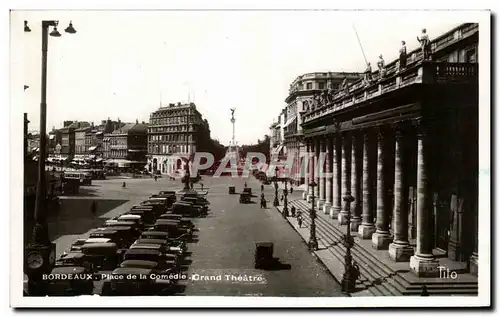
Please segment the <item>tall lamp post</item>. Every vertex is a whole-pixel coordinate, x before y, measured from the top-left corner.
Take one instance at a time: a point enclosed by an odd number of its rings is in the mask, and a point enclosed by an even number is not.
[[[189,145],[190,125],[190,105],[188,105],[187,115],[186,118],[187,124],[186,143],[186,147],[187,159],[186,168],[184,189],[185,191],[189,191],[190,190],[190,186],[191,178],[189,164],[190,160],[189,153]]]
[[[346,203],[348,213],[347,216],[347,229],[346,233],[343,238],[343,243],[346,248],[346,253],[344,259],[344,272],[342,282],[341,284],[342,292],[348,294],[352,293],[355,289],[356,281],[359,276],[359,267],[353,262],[351,254],[351,249],[354,244],[354,240],[351,234],[350,225],[351,221],[351,217],[350,204],[355,200],[349,190],[343,198]]]
[[[274,180],[275,194],[273,205],[276,207],[279,206],[278,189],[277,175],[278,171],[278,167],[276,167],[275,170],[275,174],[273,180]]]
[[[55,244],[51,243],[48,233],[47,217],[45,167],[46,149],[46,127],[47,107],[46,103],[47,89],[47,62],[48,36],[58,37],[62,36],[57,29],[58,21],[52,20],[42,20],[42,40],[41,85],[40,120],[40,136],[38,168],[38,178],[37,182],[35,211],[34,218],[35,222],[30,243],[25,247],[25,271],[29,278],[28,286],[30,295],[44,295],[45,291],[45,286],[42,279],[42,274],[50,272],[55,264]],[[64,32],[72,34],[77,33],[71,22]],[[31,32],[27,21],[24,21],[24,32]],[[49,27],[53,28],[49,35]]]
[[[310,217],[311,221],[310,228],[310,238],[308,244],[309,250],[313,251],[314,250],[318,250],[318,242],[316,236],[316,230],[315,217],[316,219],[315,203],[314,188],[318,185],[313,181],[309,184],[309,188],[310,186],[312,192],[311,201]]]

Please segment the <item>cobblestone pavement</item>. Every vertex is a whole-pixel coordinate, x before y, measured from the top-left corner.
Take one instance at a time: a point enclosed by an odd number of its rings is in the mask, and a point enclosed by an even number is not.
[[[272,206],[274,187],[270,185],[265,186],[265,193],[269,209],[260,209],[259,199],[260,193],[260,183],[253,178],[241,179],[204,177],[203,184],[209,192],[207,199],[211,202],[211,214],[206,218],[193,219],[199,229],[197,242],[189,245],[192,262],[189,267],[187,285],[184,295],[255,296],[342,296],[339,285],[326,269],[308,250],[301,238]],[[86,237],[92,229],[97,227],[106,220],[122,213],[160,190],[177,189],[181,188],[180,181],[171,181],[163,177],[156,182],[152,179],[111,179],[93,182],[92,186],[83,187],[78,197],[62,197],[63,208],[51,224],[50,229],[56,243],[58,256],[68,249],[75,239]],[[274,242],[274,256],[283,264],[280,269],[264,271],[254,269],[254,258],[255,242]],[[235,185],[237,193],[243,190],[245,180],[254,193],[253,204],[239,204],[239,195],[228,195],[228,186]],[[98,207],[97,217],[93,217],[90,211],[91,200],[97,201]],[[128,188],[120,188],[124,180]],[[207,281],[203,279],[221,279]]]

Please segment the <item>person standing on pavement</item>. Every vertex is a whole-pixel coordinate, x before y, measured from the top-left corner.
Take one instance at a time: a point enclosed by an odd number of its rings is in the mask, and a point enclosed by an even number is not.
[[[265,191],[264,190],[264,184],[261,184],[261,192]]]

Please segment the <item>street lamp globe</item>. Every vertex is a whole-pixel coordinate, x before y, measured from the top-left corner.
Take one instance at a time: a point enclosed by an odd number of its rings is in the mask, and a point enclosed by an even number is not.
[[[57,26],[54,26],[53,30],[52,31],[49,35],[53,37],[60,37],[61,35],[59,31],[57,30]]]
[[[71,34],[75,34],[77,32],[74,28],[72,24],[72,22],[71,20],[68,26],[65,30],[65,32]]]
[[[317,185],[314,181],[314,180],[310,182],[309,186],[313,188],[317,186]]]
[[[24,32],[31,32],[31,30],[28,25],[28,21],[25,20],[24,23]]]

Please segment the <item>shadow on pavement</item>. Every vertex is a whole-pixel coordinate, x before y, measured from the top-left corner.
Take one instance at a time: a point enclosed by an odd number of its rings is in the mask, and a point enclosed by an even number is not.
[[[282,263],[279,259],[279,258],[274,257],[269,263],[268,262],[264,268],[263,266],[263,270],[269,271],[286,270],[291,270],[291,266],[290,264]]]

